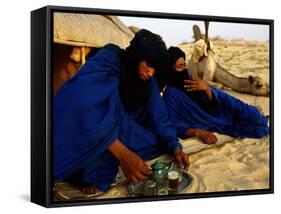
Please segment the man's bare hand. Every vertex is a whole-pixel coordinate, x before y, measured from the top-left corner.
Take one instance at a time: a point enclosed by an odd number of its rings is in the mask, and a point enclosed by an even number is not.
[[[209,144],[214,144],[216,143],[218,139],[217,139],[216,135],[211,132],[204,130],[199,129],[195,132],[195,136],[201,139],[204,143]]]
[[[176,161],[180,166],[182,168],[188,170],[189,166],[190,166],[189,157],[189,156],[180,149],[178,148],[176,148],[173,154]]]
[[[119,161],[121,167],[125,175],[130,182],[134,182],[134,183],[148,179],[149,175],[153,174],[152,173],[152,170],[150,169],[138,155],[133,152],[129,150],[126,150],[128,151],[124,153]]]
[[[184,86],[187,90],[188,91],[208,91],[209,89],[209,87],[207,83],[200,79],[195,80],[191,79],[187,80],[185,80],[185,84]]]
[[[212,133],[212,132],[201,129],[195,128],[191,128],[189,129],[188,129],[187,133],[189,137],[196,137],[200,138],[203,142],[204,143],[209,144],[213,144],[217,142],[218,140],[215,134]]]
[[[147,166],[145,164],[143,160],[135,153],[130,150],[126,147],[117,139],[114,143],[109,146],[108,149],[118,161],[125,175],[130,182],[136,182],[141,181],[146,179],[152,174],[152,170]]]
[[[212,101],[212,92],[208,84],[204,81],[200,79],[199,78],[195,80],[194,78],[187,80],[184,80],[185,82],[184,88],[185,87],[187,91],[204,91],[207,95],[210,101],[211,99]]]

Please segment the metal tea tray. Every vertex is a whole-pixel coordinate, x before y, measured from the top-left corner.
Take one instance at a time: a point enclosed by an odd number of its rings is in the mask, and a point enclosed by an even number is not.
[[[169,195],[181,193],[183,192],[191,185],[192,179],[191,175],[184,171],[182,171],[182,177],[181,181],[178,186],[176,191],[170,192],[168,193]],[[128,190],[129,196],[133,197],[137,197],[144,196],[144,185],[145,181],[140,182],[135,184],[130,184],[128,188]]]

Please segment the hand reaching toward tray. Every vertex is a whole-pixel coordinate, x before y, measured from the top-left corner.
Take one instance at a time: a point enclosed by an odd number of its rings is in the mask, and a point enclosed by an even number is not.
[[[120,166],[123,170],[124,174],[130,182],[134,182],[134,183],[148,179],[149,175],[151,175],[152,171],[137,154],[130,150],[126,147],[118,140],[117,140],[111,145],[110,145],[108,149],[119,162]]]
[[[134,183],[148,179],[149,175],[153,174],[151,170],[138,155],[133,152],[129,150],[121,157],[121,158],[119,161],[121,167],[125,175],[130,182],[134,182]]]
[[[173,154],[176,161],[182,169],[184,169],[188,170],[189,166],[190,166],[189,157],[187,154],[180,149],[178,148],[176,148]]]

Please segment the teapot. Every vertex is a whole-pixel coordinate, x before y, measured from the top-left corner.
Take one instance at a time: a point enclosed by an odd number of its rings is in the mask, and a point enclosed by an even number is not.
[[[168,170],[169,166],[167,166],[164,164],[165,163],[159,160],[157,160],[151,165],[152,171],[151,179],[156,182],[159,182],[159,180],[162,180],[167,178]]]
[[[163,161],[157,160],[151,165],[152,170],[152,174],[150,178],[152,180],[156,182],[157,182],[158,178],[167,178],[168,172],[171,169],[177,165],[177,164],[175,160],[169,161],[166,165]]]

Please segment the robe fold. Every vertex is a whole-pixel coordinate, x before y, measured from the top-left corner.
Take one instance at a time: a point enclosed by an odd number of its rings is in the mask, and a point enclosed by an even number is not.
[[[168,86],[165,90],[163,96],[171,121],[177,131],[177,136],[183,138],[187,138],[187,130],[190,128],[197,128],[241,138],[261,138],[269,133],[269,128],[267,124],[267,117],[261,114],[256,107],[249,105],[234,97],[220,90],[211,87],[213,98],[209,105],[201,106],[199,101],[193,99],[190,95],[191,92],[184,91],[172,86]],[[205,110],[209,108],[211,111]],[[204,97],[200,98],[204,100]]]
[[[53,105],[53,177],[55,182],[62,179],[68,180],[79,186],[94,186],[103,191],[107,190],[113,182],[118,170],[118,162],[107,149],[117,138],[128,148],[135,152],[143,159],[151,159],[166,152],[173,152],[176,147],[182,148],[176,137],[176,130],[172,128],[164,102],[161,97],[155,79],[151,78],[149,82],[151,89],[151,94],[147,103],[135,111],[128,113],[125,110],[120,99],[118,88],[119,83],[120,65],[120,51],[119,47],[112,45],[107,45],[94,56],[88,59],[85,65],[70,79],[62,86],[54,96]]]

